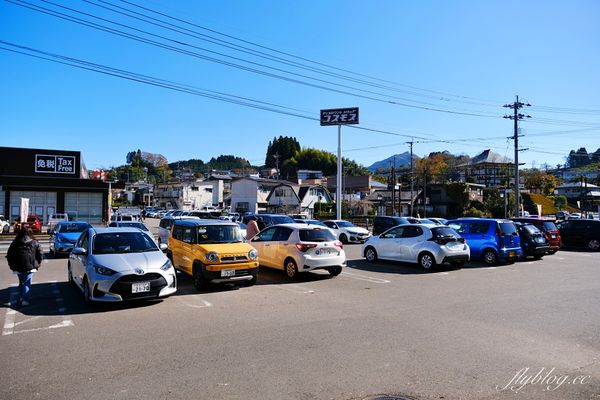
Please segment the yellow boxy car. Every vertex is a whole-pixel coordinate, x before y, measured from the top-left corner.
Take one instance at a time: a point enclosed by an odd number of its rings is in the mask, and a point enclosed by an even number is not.
[[[257,250],[243,241],[238,224],[229,221],[213,220],[184,219],[175,221],[172,227],[167,254],[176,269],[192,277],[196,288],[200,290],[204,289],[211,283],[240,283],[250,286],[256,283],[259,267]]]

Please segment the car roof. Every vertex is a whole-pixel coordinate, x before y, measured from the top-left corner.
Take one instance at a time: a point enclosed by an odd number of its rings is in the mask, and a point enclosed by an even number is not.
[[[351,221],[340,219],[338,220],[327,220],[322,222],[332,222],[336,223],[341,222],[350,222],[351,224]]]
[[[182,226],[190,226],[195,227],[193,226],[208,225],[223,225],[238,226],[237,223],[228,220],[212,219],[204,219],[196,218],[194,219],[180,219],[175,221],[175,225]]]
[[[92,228],[92,229],[96,234],[113,233],[121,233],[125,232],[138,233],[145,233],[137,228],[129,227],[106,227],[104,228]]]
[[[294,229],[305,230],[322,230],[329,229],[322,226],[312,224],[300,223],[286,223],[282,224],[278,224],[271,227],[286,227]]]
[[[68,225],[77,224],[81,224],[92,225],[88,223],[90,222],[84,221],[61,221],[57,223],[57,227],[59,225]]]

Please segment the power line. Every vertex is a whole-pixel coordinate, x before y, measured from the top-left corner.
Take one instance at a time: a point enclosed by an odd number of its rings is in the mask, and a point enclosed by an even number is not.
[[[130,1],[124,0],[119,0],[122,2],[144,10],[197,28],[253,46],[276,53],[328,68],[377,81],[426,92],[452,97],[479,101],[480,103],[465,102],[469,104],[477,104],[497,106],[500,102],[472,97],[457,95],[439,91],[421,88],[414,86],[399,83],[359,73],[302,57],[286,52],[262,45],[227,34],[178,18],[169,15],[140,5]],[[103,0],[99,0],[105,3],[109,3]],[[414,95],[420,95],[416,93]]]
[[[491,118],[501,118],[492,114],[482,114],[474,112],[464,112],[432,107],[420,106],[347,91],[308,82],[272,73],[211,57],[160,42],[108,27],[63,13],[29,3],[22,0],[18,3],[12,0],[6,0],[10,3],[45,14],[126,38],[208,61],[258,74],[323,90],[398,106],[451,114]],[[291,75],[316,81],[343,88],[390,98],[395,98],[407,101],[418,102],[414,100],[405,99],[331,82],[258,63],[206,49],[139,29],[67,7],[56,4],[46,0],[41,1],[57,7],[113,24],[164,40],[221,56],[248,63],[253,65],[271,69]]]

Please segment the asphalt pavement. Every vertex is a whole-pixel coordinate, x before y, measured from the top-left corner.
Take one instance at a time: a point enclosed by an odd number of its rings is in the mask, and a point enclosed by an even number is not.
[[[600,254],[564,251],[543,259],[495,267],[473,262],[461,269],[443,269],[427,274],[415,266],[387,262],[367,263],[360,255],[360,245],[345,246],[349,262],[344,272],[334,279],[319,271],[291,283],[282,272],[261,269],[257,286],[245,288],[217,287],[205,292],[197,292],[190,279],[180,274],[178,294],[162,301],[108,305],[84,306],[80,292],[66,284],[66,258],[46,260],[34,278],[31,307],[14,308],[16,278],[9,270],[4,257],[0,257],[0,318],[4,318],[0,346],[2,353],[0,399],[363,399],[380,394],[404,395],[416,399],[600,399]]]

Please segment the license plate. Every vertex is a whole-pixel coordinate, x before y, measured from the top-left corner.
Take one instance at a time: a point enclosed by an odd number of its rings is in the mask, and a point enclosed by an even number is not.
[[[315,252],[316,255],[328,255],[334,253],[335,251],[334,249],[324,248],[322,249],[320,249]]]
[[[150,282],[141,282],[137,283],[133,283],[132,286],[132,293],[138,293],[149,292],[150,290]]]
[[[551,234],[551,238],[556,238],[556,234]]]
[[[221,277],[231,277],[235,276],[235,269],[225,269],[221,270]]]
[[[509,254],[510,257],[514,257],[515,256],[515,252],[514,251],[510,251]]]

